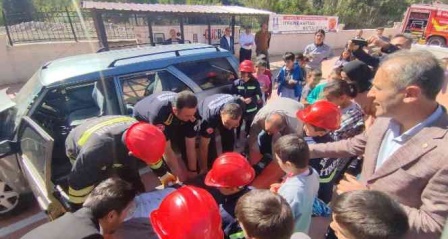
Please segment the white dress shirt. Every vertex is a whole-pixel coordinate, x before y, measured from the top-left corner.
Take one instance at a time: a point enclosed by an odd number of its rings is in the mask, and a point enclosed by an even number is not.
[[[247,50],[251,50],[253,45],[255,44],[254,39],[254,35],[252,34],[247,34],[244,32],[243,31],[240,35],[240,37],[239,42],[241,47]],[[249,46],[245,46],[245,44],[249,44],[248,43],[252,44]]]
[[[400,130],[400,125],[396,122],[392,120],[389,125],[388,129],[382,141],[377,160],[375,171],[387,160],[401,147],[411,138],[419,132],[425,127],[427,127],[435,122],[444,112],[440,104],[435,111],[426,119],[405,132],[399,136]]]

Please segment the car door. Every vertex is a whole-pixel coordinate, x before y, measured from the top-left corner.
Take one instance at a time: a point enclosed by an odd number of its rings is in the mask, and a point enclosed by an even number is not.
[[[47,212],[51,218],[55,218],[60,215],[65,211],[60,203],[53,197],[54,186],[51,180],[51,165],[54,140],[48,133],[29,117],[25,116],[22,120],[19,130],[18,141],[20,149],[19,154],[19,162],[22,168],[22,170],[41,208]]]

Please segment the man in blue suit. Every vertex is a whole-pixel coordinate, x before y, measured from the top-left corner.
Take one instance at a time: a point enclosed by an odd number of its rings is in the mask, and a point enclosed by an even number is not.
[[[225,34],[220,40],[220,47],[229,51],[233,53],[234,55],[234,40],[233,36],[229,35],[231,34],[231,30],[230,27],[226,27],[228,28],[225,28]]]

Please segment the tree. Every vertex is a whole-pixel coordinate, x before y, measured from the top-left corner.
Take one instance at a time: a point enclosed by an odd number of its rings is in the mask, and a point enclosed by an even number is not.
[[[3,0],[2,3],[2,8],[8,16],[8,23],[11,24],[16,24],[18,23],[31,21],[33,18],[34,10],[34,6],[31,1],[32,0]]]

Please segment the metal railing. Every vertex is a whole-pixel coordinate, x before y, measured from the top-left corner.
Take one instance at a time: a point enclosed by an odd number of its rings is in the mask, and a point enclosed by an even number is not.
[[[97,39],[97,35],[92,16],[90,12],[82,11],[78,15],[78,12],[66,9],[62,10],[34,12],[30,17],[30,14],[20,13],[9,14],[3,11],[3,16],[5,24],[5,30],[8,37],[9,44],[12,45],[19,43],[45,42],[64,41],[80,41],[84,40]],[[135,39],[133,24],[130,23],[130,19],[117,15],[107,15],[103,17],[108,39]]]

